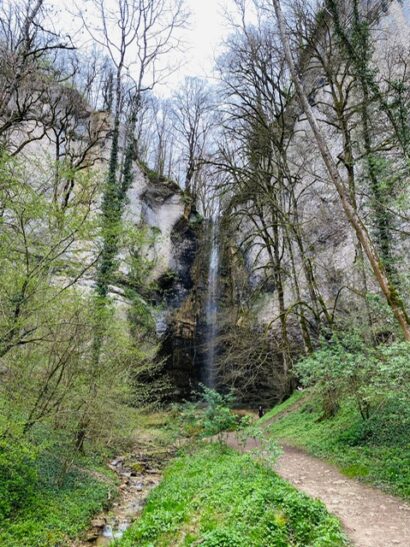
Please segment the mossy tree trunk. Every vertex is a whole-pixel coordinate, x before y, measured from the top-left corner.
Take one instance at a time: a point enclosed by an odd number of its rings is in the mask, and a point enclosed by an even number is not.
[[[296,90],[297,95],[307,118],[330,179],[338,193],[343,210],[348,220],[354,229],[368,259],[381,290],[397,321],[401,328],[404,338],[410,341],[410,320],[401,298],[392,282],[377,250],[363,222],[351,201],[348,190],[345,186],[334,160],[328,147],[324,136],[311,106],[293,58],[288,37],[286,32],[285,21],[279,0],[272,0],[278,24],[278,28],[286,59]]]

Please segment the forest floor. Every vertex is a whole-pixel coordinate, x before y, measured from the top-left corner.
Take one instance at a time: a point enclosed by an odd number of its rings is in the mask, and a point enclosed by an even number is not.
[[[395,497],[346,477],[339,472],[336,468],[320,460],[305,453],[300,449],[281,443],[283,453],[279,458],[274,468],[277,473],[296,487],[307,494],[324,502],[330,512],[337,516],[341,520],[347,535],[354,545],[361,547],[392,547],[397,546],[410,547],[410,505]],[[235,433],[227,433],[224,437],[225,442],[231,447],[241,451],[248,452],[258,447],[259,443],[258,439],[249,439],[246,444],[239,442]]]

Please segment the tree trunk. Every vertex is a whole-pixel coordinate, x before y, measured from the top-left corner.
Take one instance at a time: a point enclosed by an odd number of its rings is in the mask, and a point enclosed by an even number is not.
[[[410,321],[401,299],[391,283],[387,273],[376,250],[365,226],[350,201],[348,192],[341,177],[331,154],[308,99],[293,59],[288,38],[286,34],[285,21],[279,0],[272,0],[278,24],[279,33],[284,49],[285,56],[296,90],[297,95],[310,125],[326,168],[339,196],[343,209],[348,220],[354,229],[373,270],[374,274],[385,297],[392,311],[402,330],[405,339],[410,341]]]

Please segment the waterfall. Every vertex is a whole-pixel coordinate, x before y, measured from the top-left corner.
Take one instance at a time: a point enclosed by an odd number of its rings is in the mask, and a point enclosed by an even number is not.
[[[205,374],[204,383],[209,387],[214,388],[216,379],[215,361],[217,346],[216,340],[218,332],[217,318],[219,289],[219,262],[220,258],[219,225],[219,220],[216,214],[211,220],[209,265],[208,274],[208,288],[206,308],[206,333],[205,364],[204,362]]]

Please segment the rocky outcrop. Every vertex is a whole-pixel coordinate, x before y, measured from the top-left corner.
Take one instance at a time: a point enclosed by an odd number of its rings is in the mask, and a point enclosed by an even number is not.
[[[163,307],[161,326],[163,328],[161,348],[159,356],[165,363],[165,369],[174,384],[174,397],[178,399],[185,399],[190,397],[192,390],[196,388],[201,378],[201,343],[200,320],[203,298],[203,262],[205,254],[203,245],[204,232],[204,224],[201,218],[195,210],[189,210],[175,225],[171,235],[171,241],[173,250],[172,269],[164,273],[158,280],[159,290],[158,294]]]
[[[151,303],[156,325],[156,333],[159,343],[159,350],[156,358],[169,380],[169,387],[166,391],[166,398],[179,399],[188,398],[199,381],[198,337],[198,319],[200,311],[200,303],[198,287],[198,273],[203,221],[186,195],[177,184],[163,177],[159,177],[143,165],[135,164],[134,181],[128,193],[128,200],[124,217],[128,221],[150,231],[153,236],[144,249],[145,257],[152,265],[149,273],[151,290],[147,296]]]

